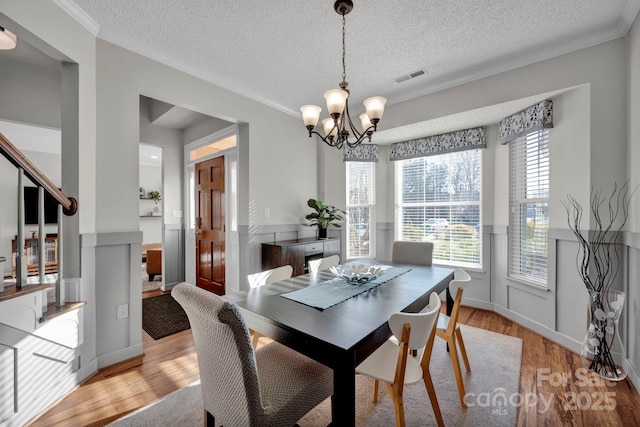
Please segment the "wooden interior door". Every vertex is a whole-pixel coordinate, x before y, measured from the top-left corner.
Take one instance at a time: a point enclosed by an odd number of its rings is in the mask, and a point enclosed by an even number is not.
[[[224,157],[219,157],[196,164],[195,169],[196,221],[196,285],[207,290],[219,295],[225,295],[225,184]]]

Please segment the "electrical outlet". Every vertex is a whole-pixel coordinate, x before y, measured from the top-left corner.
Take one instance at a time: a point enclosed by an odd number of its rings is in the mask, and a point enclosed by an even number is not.
[[[270,210],[269,208],[265,208],[264,211],[264,218],[266,219],[270,217]]]
[[[173,218],[182,218],[183,214],[182,210],[173,210]]]
[[[122,304],[117,306],[117,319],[121,319],[129,317],[129,305],[127,304]]]

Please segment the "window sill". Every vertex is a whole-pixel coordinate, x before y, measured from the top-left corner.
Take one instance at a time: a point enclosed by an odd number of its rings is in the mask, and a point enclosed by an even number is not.
[[[507,281],[509,282],[508,285],[529,293],[534,293],[531,291],[535,291],[535,294],[544,294],[552,291],[548,286],[529,281],[515,277],[511,276],[506,276]]]
[[[433,266],[441,267],[446,268],[460,268],[466,271],[467,272],[471,272],[483,274],[486,273],[486,269],[485,271],[483,267],[478,267],[470,266],[455,264],[439,263],[434,261]]]

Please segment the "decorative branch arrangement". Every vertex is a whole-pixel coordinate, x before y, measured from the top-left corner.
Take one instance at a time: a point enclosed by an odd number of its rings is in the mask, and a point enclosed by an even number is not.
[[[596,224],[595,230],[588,236],[584,236],[580,228],[583,210],[579,202],[571,195],[567,196],[567,201],[562,202],[567,212],[569,227],[578,240],[580,247],[577,259],[578,272],[589,292],[606,293],[614,282],[619,269],[619,253],[615,244],[619,238],[622,230],[628,219],[630,202],[635,190],[630,193],[628,180],[619,190],[616,183],[610,196],[604,196],[601,190],[591,192],[591,211]],[[604,223],[600,211],[606,201],[609,213],[607,223]],[[620,218],[619,227],[613,228]]]
[[[616,380],[622,379],[627,376],[621,368],[616,366],[611,354],[611,347],[617,335],[616,329],[624,301],[624,293],[611,290],[620,268],[620,254],[617,245],[622,230],[628,219],[630,202],[636,190],[631,191],[628,181],[619,189],[616,182],[610,196],[604,195],[601,190],[591,192],[590,203],[590,210],[596,225],[594,230],[585,236],[580,228],[583,210],[579,202],[572,196],[567,196],[567,200],[562,202],[567,212],[568,225],[578,240],[579,246],[576,261],[579,276],[584,283],[590,296],[591,322],[587,331],[581,355],[586,366],[593,372],[605,378]],[[603,207],[608,210],[608,218],[603,218],[600,212]]]

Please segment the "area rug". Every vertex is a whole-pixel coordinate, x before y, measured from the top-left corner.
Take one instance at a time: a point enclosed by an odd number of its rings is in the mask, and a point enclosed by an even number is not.
[[[146,272],[146,265],[144,262],[142,265],[141,277],[142,279],[142,293],[160,289],[162,284],[162,275],[155,275],[154,280],[150,281],[147,273]]]
[[[436,338],[430,368],[445,425],[456,426],[515,426],[517,421],[519,386],[522,356],[522,340],[512,337],[462,325],[462,332],[470,361],[472,373],[463,373],[469,407],[465,410],[460,404],[450,359],[444,341]],[[203,413],[199,381],[110,424],[115,427],[144,426],[203,426]],[[395,421],[393,403],[381,386],[378,403],[372,403],[373,383],[368,377],[357,375],[356,380],[356,409],[358,426],[393,426]],[[407,426],[437,426],[424,384],[418,383],[404,388],[405,417]],[[331,422],[331,412],[330,399],[326,399],[298,422],[301,427],[326,426]]]
[[[143,293],[161,289],[162,281],[162,280],[161,276],[158,276],[154,277],[154,281],[149,281],[148,279],[148,275],[145,273],[142,278],[142,291]]]
[[[142,299],[142,325],[144,330],[155,340],[189,329],[190,325],[186,314],[178,302],[169,293],[155,297]]]

